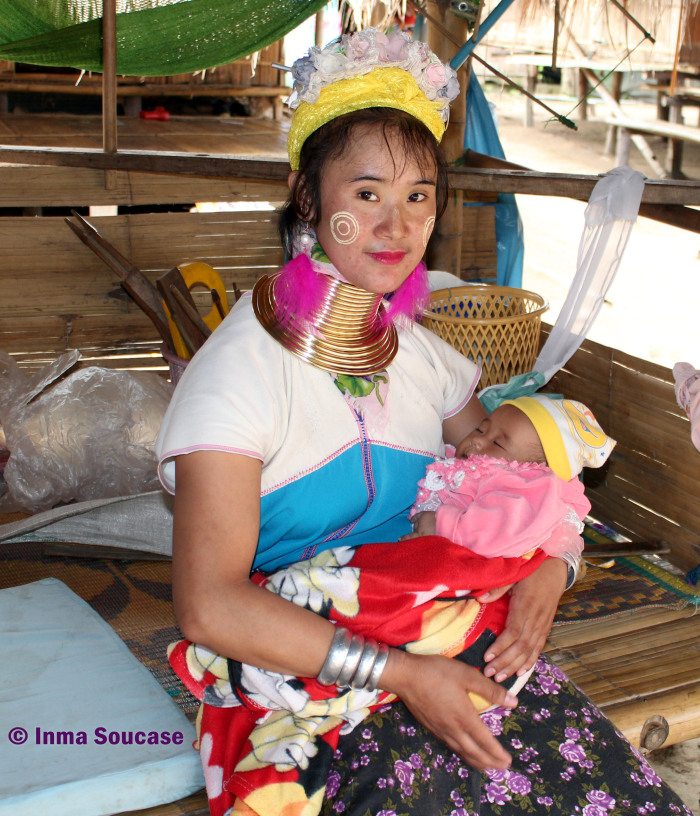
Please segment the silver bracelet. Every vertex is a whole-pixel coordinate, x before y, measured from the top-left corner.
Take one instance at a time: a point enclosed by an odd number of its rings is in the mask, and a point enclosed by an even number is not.
[[[364,689],[370,692],[375,691],[379,684],[382,674],[387,662],[389,654],[389,647],[383,643],[378,645],[378,654],[368,680],[365,684]]]
[[[363,636],[355,634],[352,638],[351,644],[341,670],[336,680],[336,685],[340,688],[346,688],[350,686],[364,652],[365,646],[365,640]]]
[[[353,689],[363,689],[368,681],[376,659],[379,649],[379,644],[374,640],[367,638],[363,652],[354,675],[350,684]]]
[[[332,642],[326,659],[317,677],[318,682],[327,686],[334,685],[338,678],[345,663],[350,647],[352,640],[352,635],[350,631],[343,627],[336,627]]]

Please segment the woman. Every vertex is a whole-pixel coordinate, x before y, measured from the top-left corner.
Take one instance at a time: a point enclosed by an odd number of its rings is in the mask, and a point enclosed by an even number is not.
[[[445,196],[444,175],[437,148],[455,89],[454,75],[421,44],[369,30],[327,48],[295,66],[298,105],[290,133],[291,197],[281,222],[284,238],[300,254],[277,275],[263,278],[222,324],[188,367],[165,420],[159,444],[163,483],[175,493],[173,584],[175,610],[184,635],[215,655],[202,671],[204,701],[200,743],[212,813],[447,813],[488,812],[549,812],[559,793],[533,797],[540,770],[508,770],[521,744],[557,755],[556,779],[576,761],[547,745],[553,739],[573,741],[573,736],[538,734],[544,714],[521,703],[509,718],[501,707],[493,723],[480,719],[469,695],[474,692],[493,705],[515,707],[518,701],[494,682],[532,668],[542,647],[567,580],[567,564],[551,558],[513,588],[505,630],[486,648],[484,673],[458,660],[378,646],[358,635],[342,644],[345,630],[251,581],[251,569],[271,572],[345,544],[367,553],[373,542],[394,542],[411,529],[406,516],[426,464],[475,428],[486,415],[474,395],[479,369],[412,321],[426,293],[422,255]],[[304,796],[275,800],[275,786],[267,785],[264,795],[233,782],[232,746],[239,738],[241,717],[260,718],[254,694],[247,699],[250,715],[222,706],[220,667],[230,680],[257,666],[261,682],[277,673],[332,685],[344,677],[361,694],[379,688],[400,698],[389,710],[378,709],[365,723],[339,738],[327,784],[308,773],[294,777]],[[653,779],[647,785],[625,784],[625,802],[658,802],[681,811],[673,796]],[[599,780],[567,787],[569,800],[602,814],[604,788]],[[642,774],[636,760],[607,723],[599,742],[609,742],[621,768]],[[579,709],[560,715],[573,723],[583,716],[592,730],[600,715],[572,689],[565,700]],[[539,676],[551,679],[547,704],[554,709],[563,684],[544,663]],[[505,722],[521,742],[496,739]],[[190,653],[182,653],[178,671],[188,681]],[[317,746],[292,764],[306,771]],[[490,768],[483,796],[476,768]],[[494,602],[510,588],[504,586],[481,599]],[[500,783],[515,779],[519,792]]]

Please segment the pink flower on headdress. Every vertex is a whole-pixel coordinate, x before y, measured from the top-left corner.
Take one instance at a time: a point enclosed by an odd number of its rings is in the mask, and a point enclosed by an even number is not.
[[[399,33],[395,32],[387,37],[386,48],[386,52],[387,60],[391,62],[400,62],[407,59],[407,54],[406,39]]]
[[[437,89],[444,85],[447,80],[445,66],[439,62],[433,62],[426,68],[426,75],[429,86],[433,88]]]
[[[328,52],[323,51],[315,55],[314,60],[317,70],[321,73],[328,75],[338,74],[343,72],[347,63],[347,58],[342,52],[338,51]]]

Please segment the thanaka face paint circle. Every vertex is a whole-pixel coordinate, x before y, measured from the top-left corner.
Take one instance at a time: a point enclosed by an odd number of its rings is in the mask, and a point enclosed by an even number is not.
[[[330,229],[332,236],[337,243],[344,245],[350,244],[356,241],[359,235],[359,224],[356,218],[350,213],[346,211],[341,211],[333,215],[330,220]]]
[[[428,242],[432,233],[434,226],[436,220],[434,216],[430,216],[425,222],[424,226],[423,235],[423,244],[424,248],[427,247]]]

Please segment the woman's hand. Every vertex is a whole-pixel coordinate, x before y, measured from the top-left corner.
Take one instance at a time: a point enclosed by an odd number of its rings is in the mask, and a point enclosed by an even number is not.
[[[475,768],[508,768],[511,762],[510,756],[494,737],[478,715],[468,693],[473,691],[492,704],[514,707],[518,699],[482,675],[478,670],[459,661],[439,656],[414,655],[392,648],[389,661],[382,677],[381,687],[398,695],[407,706],[418,721],[446,743],[448,747]]]
[[[558,604],[566,585],[567,567],[565,562],[557,558],[547,558],[536,571],[512,587],[510,605],[505,628],[485,654],[487,666],[483,673],[500,683],[515,672],[519,677],[533,666],[543,648],[551,627]],[[492,602],[511,588],[505,587],[491,592],[477,598],[482,602]]]

